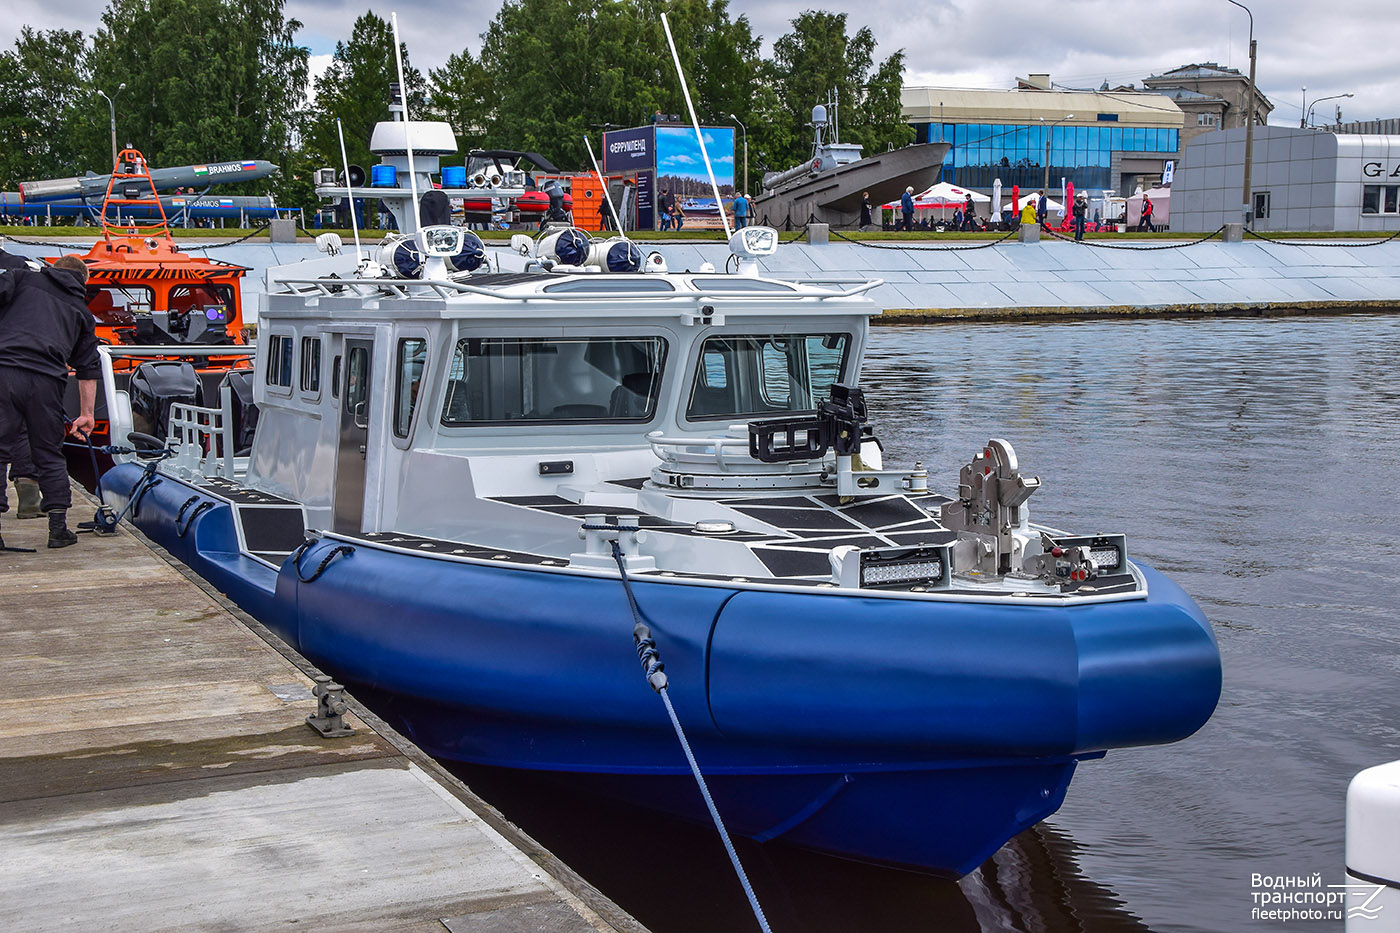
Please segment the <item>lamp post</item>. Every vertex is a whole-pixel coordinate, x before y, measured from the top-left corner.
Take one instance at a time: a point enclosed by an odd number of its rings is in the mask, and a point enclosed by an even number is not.
[[[1049,190],[1051,148],[1051,140],[1053,128],[1063,122],[1072,119],[1075,115],[1071,113],[1046,126],[1045,157],[1043,172],[1042,190]],[[1040,122],[1044,124],[1044,118],[1040,116]]]
[[[114,171],[117,161],[118,151],[115,124],[115,111],[114,100],[125,87],[125,83],[121,83],[111,97],[100,90],[95,91],[108,102],[109,106],[111,153],[111,160]]]
[[[1306,128],[1307,124],[1307,119],[1308,107],[1306,97],[1306,85],[1301,88],[1302,94],[1302,105],[1300,111],[1300,128]]]
[[[749,187],[748,168],[748,157],[747,136],[746,127],[743,122],[738,119],[737,116],[732,113],[728,116],[740,126],[742,132],[744,153],[744,188],[743,193],[747,196]]]
[[[1252,215],[1251,191],[1252,153],[1255,107],[1256,44],[1253,34],[1253,25],[1252,12],[1237,0],[1226,1],[1242,9],[1249,15],[1250,57],[1250,66],[1246,122],[1246,134],[1242,194],[1243,221],[1247,226],[1251,223]]]
[[[1343,93],[1345,94],[1334,95],[1315,99],[1309,107],[1306,116],[1307,125],[1312,125],[1312,113],[1318,103],[1323,101],[1346,98],[1350,98],[1354,97],[1354,93]]]

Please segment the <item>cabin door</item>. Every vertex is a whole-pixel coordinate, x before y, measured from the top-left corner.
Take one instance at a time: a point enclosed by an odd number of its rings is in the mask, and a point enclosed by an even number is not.
[[[344,347],[345,362],[342,368],[341,404],[334,507],[334,530],[338,532],[358,532],[362,530],[365,493],[373,349],[373,340],[347,338]]]

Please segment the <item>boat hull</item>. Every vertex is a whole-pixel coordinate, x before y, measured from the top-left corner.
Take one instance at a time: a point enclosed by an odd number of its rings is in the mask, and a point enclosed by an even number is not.
[[[671,698],[732,830],[759,840],[780,839],[839,855],[957,875],[975,867],[1014,834],[1052,814],[1061,803],[1077,762],[1118,746],[1175,741],[1198,729],[1212,712],[1220,690],[1219,656],[1208,625],[1188,596],[1146,568],[1148,599],[1074,606],[999,606],[638,579],[634,591],[669,673]],[[322,539],[276,571],[239,555],[231,505],[168,477],[144,495],[133,522],[323,669],[348,685],[435,757],[481,764],[580,774],[631,801],[697,819],[705,814],[663,706],[648,686],[634,656],[627,598],[615,575],[509,565],[414,551],[412,542]],[[137,468],[124,464],[103,478],[110,497],[122,502],[136,480]],[[192,495],[214,503],[190,521],[177,521]]]

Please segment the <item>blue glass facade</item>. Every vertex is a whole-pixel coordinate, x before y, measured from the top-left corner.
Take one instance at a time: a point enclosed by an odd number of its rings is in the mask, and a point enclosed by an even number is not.
[[[964,187],[990,189],[998,176],[1006,188],[1016,185],[1037,190],[1043,184],[1047,127],[1039,125],[943,124],[941,136],[939,124],[916,125],[919,142],[949,141],[953,145],[943,165],[942,180]],[[1174,129],[1122,126],[1106,122],[1096,125],[1066,124],[1050,127],[1050,183],[1058,189],[1061,176],[1073,181],[1078,189],[1116,188],[1110,167],[1113,152],[1142,152],[1177,153],[1180,130]]]

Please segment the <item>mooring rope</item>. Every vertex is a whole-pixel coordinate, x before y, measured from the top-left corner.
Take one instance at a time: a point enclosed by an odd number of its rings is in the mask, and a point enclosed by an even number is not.
[[[633,639],[649,685],[660,695],[693,775],[756,919],[764,933],[771,933],[771,929],[727,831],[669,696],[667,676],[649,628],[642,619],[637,601],[625,568],[625,560],[616,539],[610,542],[614,559],[618,567],[622,584],[634,619]],[[609,525],[603,526],[592,526],[584,524],[584,530],[602,530],[622,532],[640,530],[634,527]]]
[[[1217,230],[1185,243],[1172,243],[1148,246],[1135,246],[1127,244],[1108,243],[1096,241],[1078,240],[1049,228],[1042,228],[1052,237],[1068,242],[1073,242],[1086,246],[1103,249],[1115,249],[1131,251],[1150,251],[1186,248],[1203,243],[1224,232],[1225,226],[1223,225]]]

